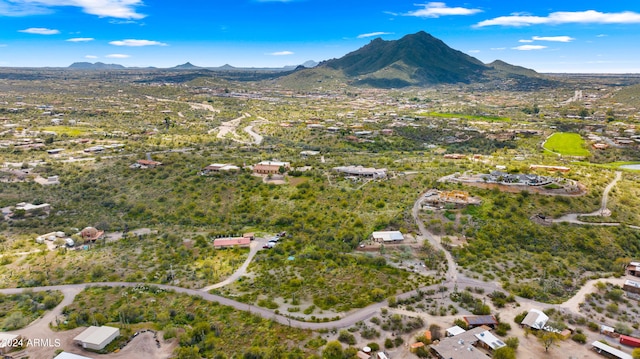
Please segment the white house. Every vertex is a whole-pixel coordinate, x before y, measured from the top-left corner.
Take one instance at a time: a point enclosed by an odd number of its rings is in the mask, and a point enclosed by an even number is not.
[[[546,314],[539,310],[535,309],[531,309],[527,315],[522,321],[521,324],[527,326],[531,328],[540,330],[544,329],[547,322],[549,318]]]
[[[118,328],[106,326],[97,327],[95,326],[91,326],[74,338],[74,343],[75,343],[87,349],[97,350],[101,350],[112,341],[120,335]]]
[[[56,359],[91,359],[91,358],[80,355],[75,354],[66,352],[63,351],[55,357],[53,358]]]
[[[393,242],[405,240],[403,234],[399,231],[378,231],[372,233],[372,239],[377,242]]]

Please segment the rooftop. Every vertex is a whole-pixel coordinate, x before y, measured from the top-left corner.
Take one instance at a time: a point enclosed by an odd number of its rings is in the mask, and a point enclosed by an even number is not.
[[[455,336],[466,332],[467,331],[457,325],[450,328],[446,329],[446,332],[448,336]]]
[[[75,354],[66,352],[61,352],[61,353],[57,355],[54,359],[91,359],[91,358]]]
[[[74,341],[90,344],[97,346],[102,344],[106,340],[110,337],[116,332],[119,332],[119,329],[114,327],[104,326],[99,327],[91,326],[75,337]]]
[[[490,331],[486,330],[486,331],[476,334],[475,335],[476,338],[488,346],[493,350],[506,346],[506,344],[492,334]]]
[[[372,237],[375,239],[380,239],[385,242],[390,241],[399,241],[404,240],[404,238],[403,234],[399,231],[378,231],[372,233]]]
[[[620,350],[603,343],[598,341],[593,341],[592,346],[597,349],[595,350],[599,353],[603,351],[610,354],[617,358],[622,359],[632,359],[632,356]]]
[[[463,317],[466,322],[470,325],[474,326],[485,325],[497,325],[498,323],[496,319],[493,315],[482,315],[480,316],[467,316]]]
[[[441,356],[439,357],[450,359],[485,359],[487,358],[486,354],[473,346],[474,343],[478,341],[476,335],[487,331],[488,327],[481,326],[452,337],[441,339],[439,343],[430,347]]]
[[[640,288],[640,282],[638,282],[630,280],[625,280],[624,285],[627,286],[631,286],[636,288]]]
[[[527,315],[522,321],[521,324],[526,325],[532,328],[537,329],[543,329],[549,318],[546,314],[539,310],[535,309],[531,309]]]

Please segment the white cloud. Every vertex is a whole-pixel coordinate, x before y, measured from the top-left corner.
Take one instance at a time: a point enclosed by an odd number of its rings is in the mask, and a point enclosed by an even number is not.
[[[156,41],[146,40],[129,39],[125,39],[125,40],[116,41],[112,41],[108,43],[115,46],[117,46],[138,47],[147,46],[167,46],[167,44]]]
[[[276,56],[284,56],[293,55],[294,53],[295,52],[287,51],[279,51],[281,52],[276,52],[270,53],[267,55]]]
[[[394,33],[386,32],[373,32],[371,33],[367,33],[358,35],[357,38],[361,39],[362,38],[374,37],[384,35],[390,35]]]
[[[469,50],[468,53],[479,53],[482,51],[478,50]]]
[[[490,50],[495,51],[499,51],[506,50],[506,48],[504,47],[499,47],[495,48],[490,48]]]
[[[516,14],[508,16],[503,16],[492,19],[482,21],[475,25],[476,27],[493,26],[525,26],[541,24],[555,24],[578,23],[586,24],[590,23],[607,24],[621,24],[640,23],[640,13],[627,11],[616,13],[604,13],[593,10],[570,12],[554,12],[545,17],[528,15],[520,15]]]
[[[131,57],[129,56],[131,55],[121,54],[110,54],[105,56],[108,58],[112,58],[123,59]]]
[[[606,37],[609,35],[604,34],[600,34],[595,37],[601,38],[602,37]]]
[[[535,36],[531,39],[537,41],[561,42],[570,42],[574,40],[576,39],[568,36],[557,36],[547,37]]]
[[[60,31],[55,29],[41,28],[27,28],[29,29],[19,30],[19,32],[20,32],[32,34],[47,35],[53,35],[61,33],[60,32]]]
[[[549,37],[549,36],[545,37],[539,36],[534,36],[530,39],[524,39],[518,40],[518,42],[523,43],[531,43],[535,41],[539,41],[558,42],[570,42],[576,39],[569,36],[553,36]]]
[[[522,45],[520,46],[514,47],[511,49],[523,51],[540,50],[548,48],[546,47],[548,46],[538,45]]]
[[[7,47],[7,44],[0,44],[0,47]]]
[[[87,42],[95,40],[94,38],[71,38],[66,40],[66,41],[71,42]]]
[[[23,16],[48,13],[51,12],[51,8],[63,6],[69,6],[82,8],[85,13],[102,17],[108,17],[130,19],[141,19],[147,16],[136,12],[136,7],[143,5],[142,0],[10,0],[0,2],[0,15],[11,16]]]
[[[135,24],[138,22],[134,20],[117,20],[113,19],[108,21],[110,22],[108,23],[116,25],[131,24]]]
[[[86,55],[85,58],[90,59],[97,59],[98,57],[99,56],[91,55]]]
[[[437,18],[441,16],[464,15],[472,15],[483,11],[479,9],[472,9],[460,7],[449,7],[443,2],[430,2],[426,4],[414,4],[417,6],[421,6],[425,8],[419,10],[411,11],[405,14],[406,16],[410,16],[432,18]]]

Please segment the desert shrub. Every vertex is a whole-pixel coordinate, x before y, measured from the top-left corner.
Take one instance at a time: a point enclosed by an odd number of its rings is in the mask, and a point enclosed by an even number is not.
[[[587,340],[587,336],[581,333],[576,333],[570,338],[573,340],[581,344],[585,344]]]

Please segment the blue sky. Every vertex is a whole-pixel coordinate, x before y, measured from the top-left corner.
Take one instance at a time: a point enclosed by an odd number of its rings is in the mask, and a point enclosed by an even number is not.
[[[396,1],[307,0],[0,0],[0,66],[24,67],[65,66],[78,61],[117,63],[127,66],[171,67],[188,61],[199,66],[275,67],[300,64],[308,60],[320,61],[341,56],[366,44],[376,37],[391,40],[423,30],[442,40],[450,46],[488,63],[496,59],[544,72],[581,72],[640,73],[640,4],[637,0],[593,1],[506,1],[478,0],[435,2]]]

